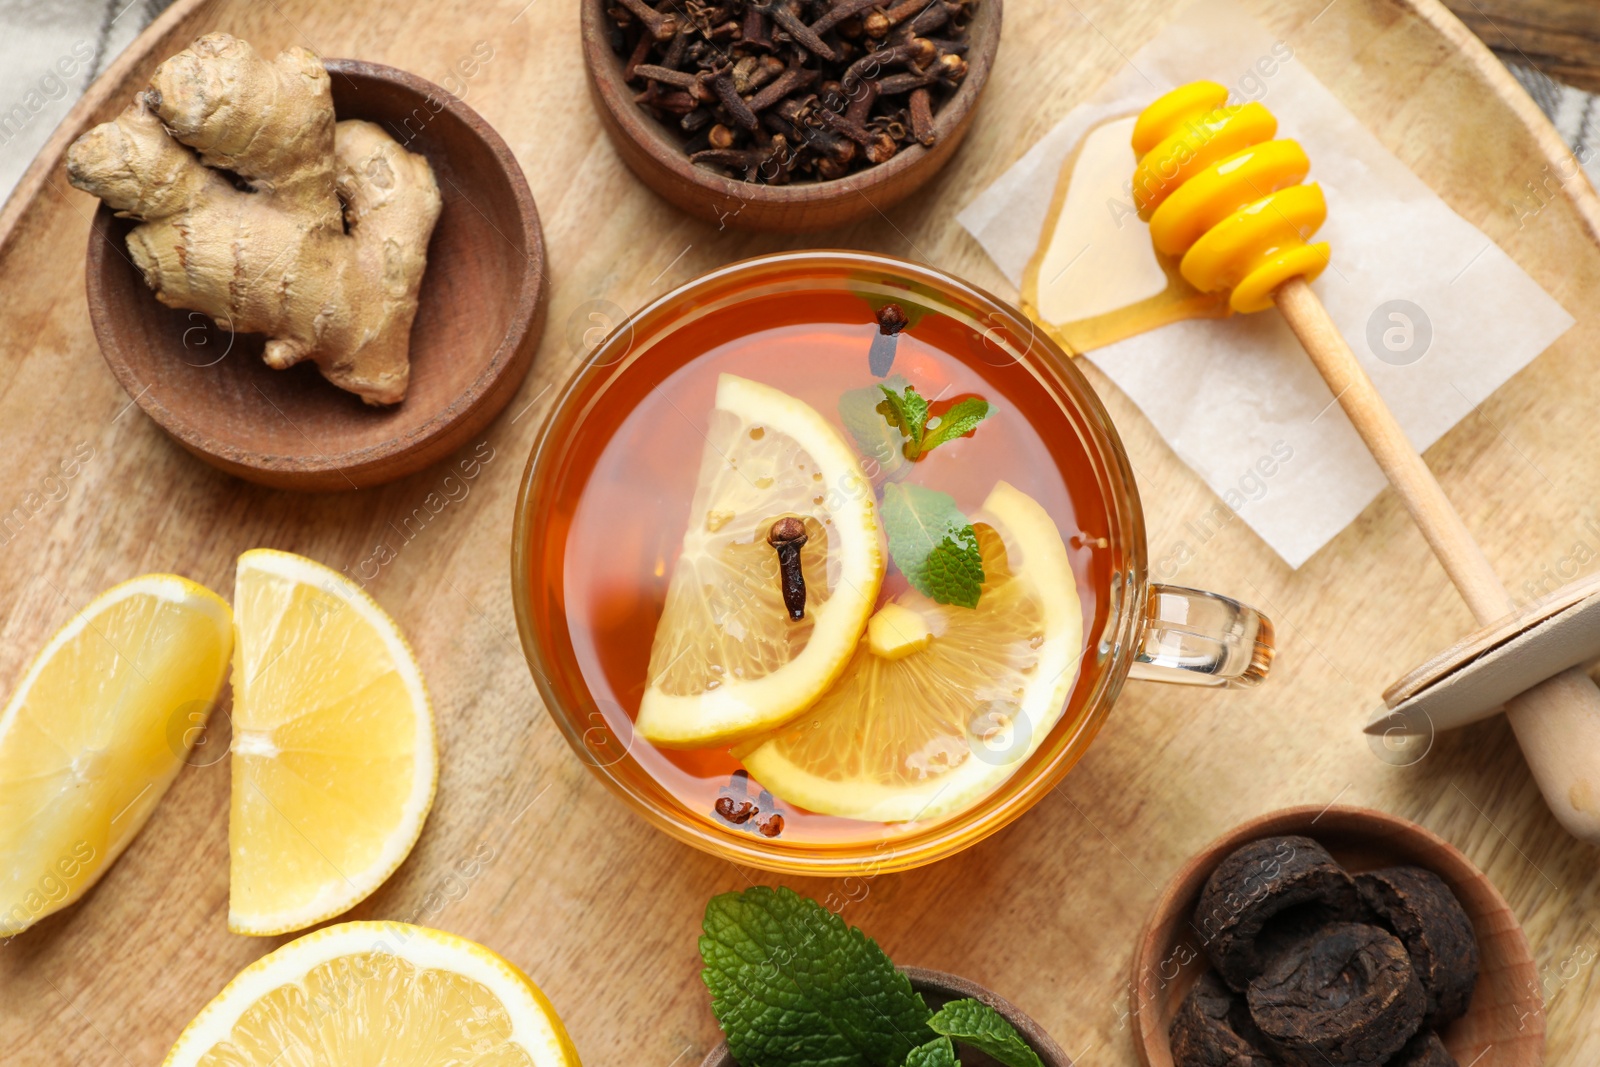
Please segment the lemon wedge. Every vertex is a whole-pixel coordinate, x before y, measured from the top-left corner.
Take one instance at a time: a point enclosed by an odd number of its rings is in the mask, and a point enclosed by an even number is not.
[[[986,577],[976,608],[943,605],[909,589],[880,611],[840,680],[805,713],[742,758],[751,775],[776,796],[813,812],[883,822],[930,820],[961,811],[993,791],[1036,750],[1060,718],[1076,677],[1082,650],[1082,618],[1075,577],[1059,533],[1043,506],[1003,481],[991,493],[974,521]]]
[[[282,946],[240,972],[186,1028],[164,1062],[164,1067],[341,1067],[358,1064],[411,1067],[469,1063],[481,1067],[579,1067],[579,1058],[550,1002],[524,972],[483,946],[436,930],[393,922],[350,922],[321,929]]]
[[[32,663],[0,717],[0,935],[11,936],[79,898],[105,871],[139,831],[182,766],[226,678],[232,640],[230,607],[211,591],[176,575],[156,574],[133,579],[104,592],[57,632]]]
[[[884,540],[872,487],[840,433],[809,405],[772,387],[724,373],[720,378],[687,529],[656,631],[636,730],[658,746],[698,748],[724,744],[779,726],[807,708],[835,681],[851,657],[876,599],[885,569]],[[800,557],[807,590],[804,619],[792,622],[781,598],[778,556],[766,539],[773,522],[786,516],[802,519],[808,536]]]
[[[421,673],[398,627],[369,596],[343,575],[303,557],[272,550],[252,550],[239,557],[234,598],[237,644],[234,671],[229,929],[241,934],[268,935],[297,930],[344,912],[374,891],[402,862],[418,838],[435,791],[436,765],[433,716]]]

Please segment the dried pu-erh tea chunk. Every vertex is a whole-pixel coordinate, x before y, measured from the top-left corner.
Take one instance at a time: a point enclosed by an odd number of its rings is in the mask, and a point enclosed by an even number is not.
[[[1250,1017],[1243,998],[1231,991],[1215,972],[1207,971],[1201,975],[1174,1016],[1169,1032],[1174,1067],[1275,1067],[1275,1062],[1264,1049],[1261,1037]]]
[[[1384,1063],[1419,1030],[1426,1001],[1404,945],[1393,935],[1377,927],[1353,922],[1330,925],[1283,951],[1250,985],[1246,996],[1251,1015],[1267,1045],[1282,1061],[1302,1067],[1364,1067]]]
[[[1282,945],[1283,931],[1275,937],[1269,927],[1280,915],[1292,934],[1333,921],[1360,919],[1364,911],[1351,876],[1315,841],[1302,835],[1262,838],[1240,847],[1221,861],[1203,888],[1193,919],[1213,965],[1229,985],[1242,992]]]
[[[1466,1013],[1477,977],[1479,958],[1474,932],[1469,918],[1448,886],[1433,872],[1417,867],[1396,867],[1359,875],[1355,882],[1364,901],[1397,936],[1406,947],[1427,1000],[1426,1025],[1437,1028]]]
[[[1415,1037],[1398,1053],[1388,1061],[1387,1067],[1459,1067],[1458,1063],[1446,1048],[1435,1031],[1423,1031]]]

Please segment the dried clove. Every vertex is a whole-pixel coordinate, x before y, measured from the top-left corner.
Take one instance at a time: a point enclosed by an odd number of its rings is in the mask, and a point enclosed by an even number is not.
[[[749,132],[759,128],[759,120],[736,90],[731,77],[727,74],[720,74],[712,82],[712,88],[735,123]]]
[[[927,87],[922,87],[912,91],[909,97],[909,109],[913,133],[918,141],[926,147],[931,147],[938,141],[931,106],[931,95]]]
[[[823,34],[845,21],[870,12],[882,0],[838,0],[830,10],[811,25],[812,32]]]
[[[747,822],[759,812],[756,805],[747,800],[736,801],[733,797],[723,796],[715,802],[714,809],[719,816],[736,825],[741,825]]]
[[[618,0],[628,11],[645,26],[651,37],[657,42],[667,41],[676,36],[679,30],[678,17],[674,14],[665,14],[657,11],[642,0]]]
[[[799,621],[805,618],[806,587],[802,569],[800,553],[808,538],[803,522],[796,517],[786,517],[775,521],[769,531],[767,540],[775,549],[778,555],[782,596],[791,620]]]
[[[777,802],[767,790],[761,789],[752,801],[748,771],[741,769],[732,773],[727,784],[719,790],[719,795],[713,806],[713,812],[731,826],[747,833],[758,833],[769,838],[779,836],[784,826],[784,817],[778,810]]]
[[[788,0],[749,0],[750,4],[767,17],[781,30],[787,32],[790,38],[821,60],[832,61],[838,59],[835,50],[799,18],[790,7]]]
[[[608,36],[642,110],[682,130],[684,151],[695,164],[746,182],[830,181],[886,162],[911,148],[936,144],[935,118],[966,75],[967,31],[975,0],[621,0],[609,0]],[[786,140],[781,154],[770,151],[775,134]]]
[[[884,305],[877,313],[878,332],[874,334],[869,352],[869,370],[876,378],[886,378],[892,368],[897,351],[898,336],[909,323],[909,318],[901,305],[892,302]]]

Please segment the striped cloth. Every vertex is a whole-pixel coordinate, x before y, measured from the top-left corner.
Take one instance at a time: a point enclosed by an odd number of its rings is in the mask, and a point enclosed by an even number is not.
[[[115,56],[119,54],[172,0],[0,0],[0,201],[4,200],[79,96]]]
[[[1507,68],[1535,101],[1573,151],[1592,184],[1600,187],[1600,106],[1597,102],[1597,95],[1559,83],[1532,67],[1516,61],[1506,61]]]

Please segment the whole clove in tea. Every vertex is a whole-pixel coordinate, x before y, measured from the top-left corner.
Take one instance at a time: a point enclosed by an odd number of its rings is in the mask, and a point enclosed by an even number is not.
[[[884,163],[912,145],[933,146],[939,139],[935,116],[967,75],[968,22],[977,0],[662,0],[614,0],[608,9],[611,47],[623,61],[625,79],[638,90],[635,100],[652,117],[681,131],[690,161],[734,179],[765,184],[832,180]]]

